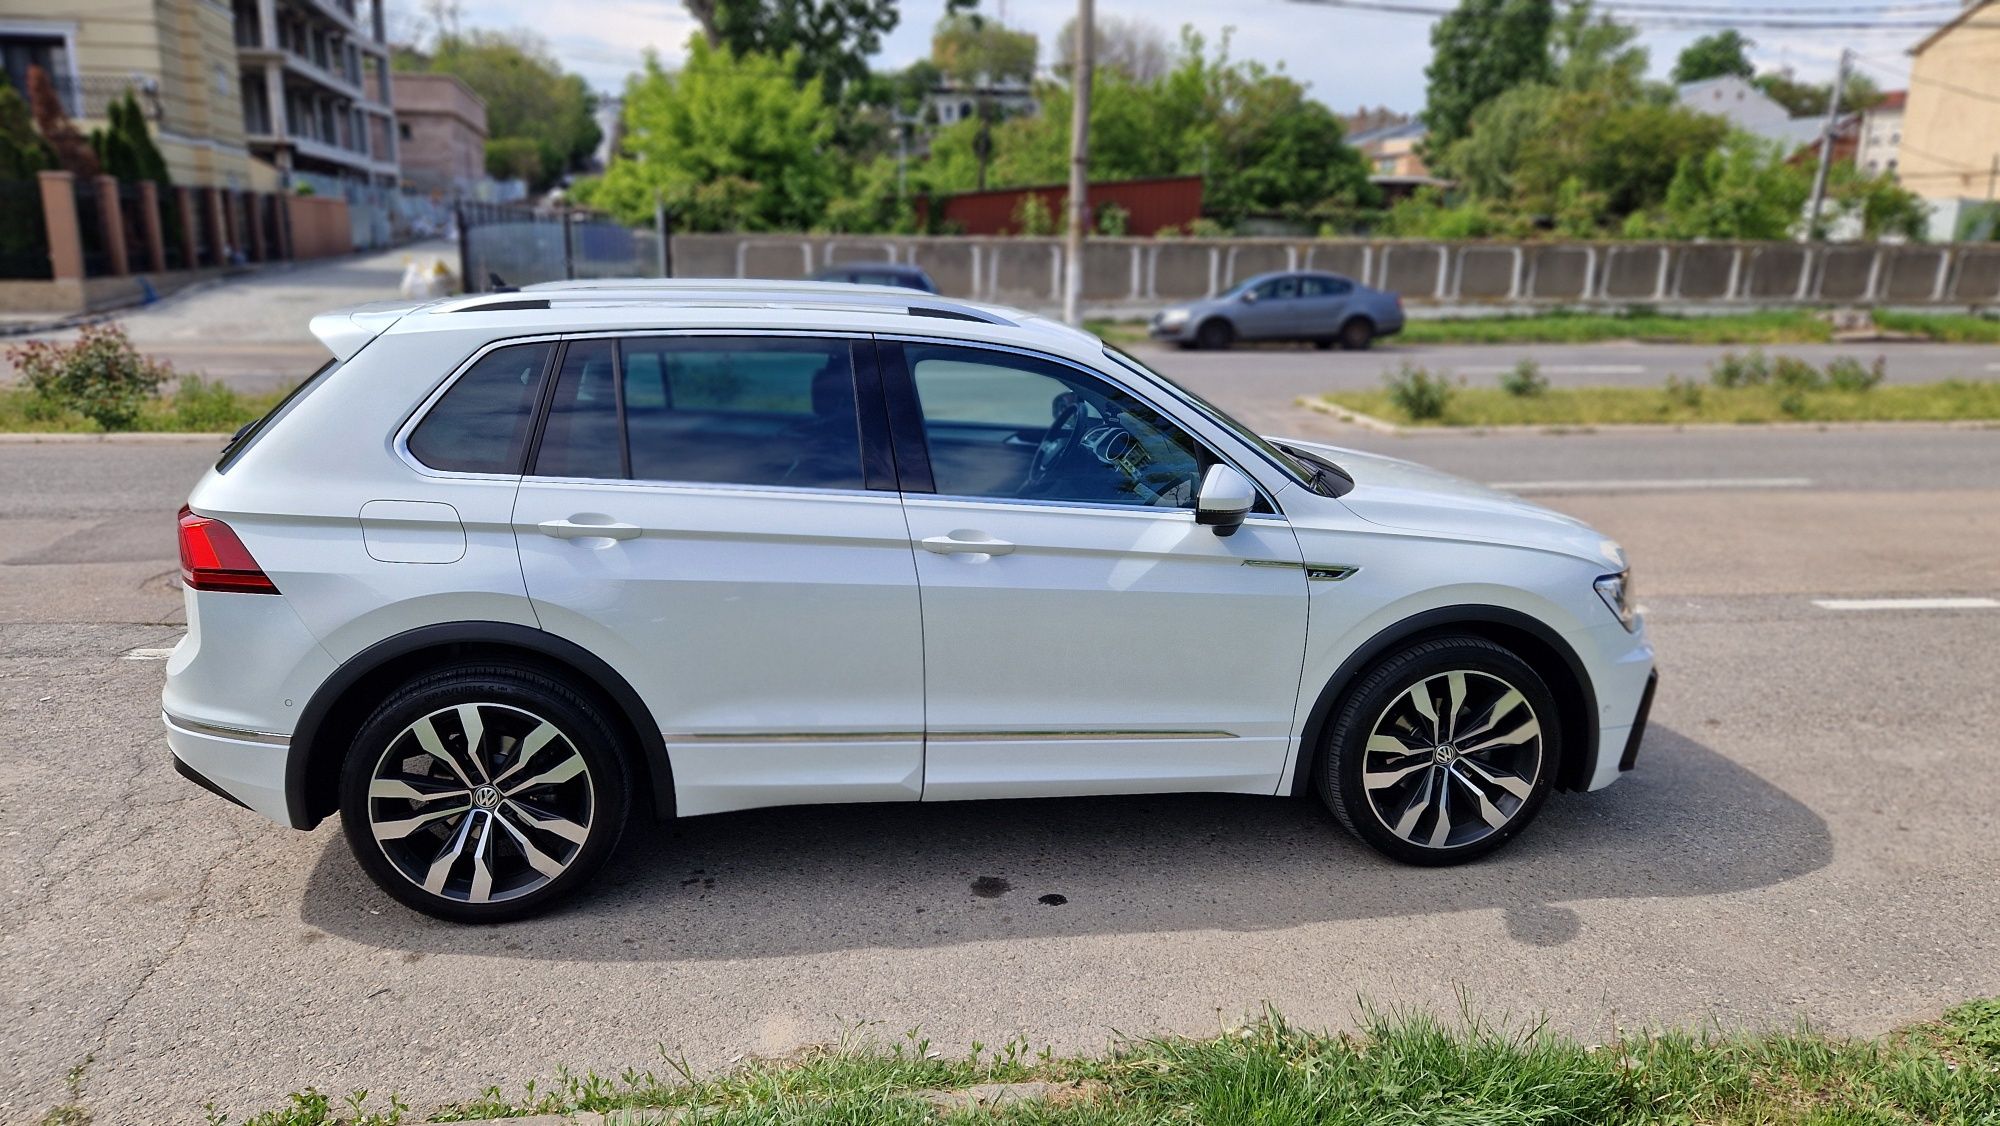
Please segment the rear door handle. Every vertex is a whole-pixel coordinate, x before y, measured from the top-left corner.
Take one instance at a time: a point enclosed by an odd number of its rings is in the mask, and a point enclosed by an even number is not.
[[[983,533],[958,531],[944,536],[927,537],[920,541],[926,550],[939,554],[975,554],[1000,555],[1009,554],[1015,550],[1015,545],[1010,542],[985,537]]]
[[[607,518],[586,515],[578,519],[560,519],[541,522],[538,527],[543,534],[556,538],[567,540],[583,538],[607,538],[617,540],[627,540],[640,536],[641,530],[637,525],[611,521]]]

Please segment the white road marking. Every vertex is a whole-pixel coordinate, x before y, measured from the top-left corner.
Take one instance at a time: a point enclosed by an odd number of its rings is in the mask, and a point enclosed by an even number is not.
[[[1815,482],[1808,478],[1774,478],[1602,479],[1493,482],[1488,487],[1509,492],[1590,492],[1801,488],[1811,487]]]
[[[168,659],[174,651],[172,647],[166,648],[137,648],[130,650],[123,654],[122,659],[130,661],[155,661]]]
[[[1822,609],[1838,611],[1978,609],[2000,609],[2000,600],[1982,597],[1936,597],[1924,598],[1838,599],[1814,599],[1814,605]]]
[[[1588,364],[1546,364],[1538,367],[1545,374],[1584,375],[1643,375],[1648,369],[1642,365]],[[1516,365],[1461,365],[1454,368],[1459,374],[1499,374],[1514,371]]]

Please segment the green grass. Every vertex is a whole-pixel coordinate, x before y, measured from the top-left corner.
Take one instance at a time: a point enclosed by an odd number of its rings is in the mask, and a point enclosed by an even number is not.
[[[281,394],[244,394],[217,383],[186,376],[172,392],[149,400],[132,430],[148,432],[229,433],[269,412]],[[25,388],[0,388],[0,432],[61,433],[98,433],[103,428],[76,412],[49,408]]]
[[[1439,417],[1416,419],[1400,407],[1388,391],[1337,392],[1324,397],[1333,405],[1401,425],[1454,427],[1520,425],[1571,426],[1644,423],[1748,423],[1782,421],[1951,421],[2000,419],[2000,382],[1953,381],[1936,383],[1883,385],[1867,391],[1795,390],[1772,385],[1726,389],[1706,384],[1683,385],[1679,394],[1656,388],[1596,388],[1550,389],[1534,396],[1516,396],[1495,388],[1452,387]]]
[[[1783,1034],[1633,1033],[1601,1046],[1585,1044],[1539,1027],[1503,1028],[1469,1016],[1450,1022],[1414,1015],[1370,1013],[1357,1034],[1322,1034],[1291,1027],[1274,1013],[1248,1026],[1203,1039],[1157,1038],[1121,1042],[1101,1057],[1030,1054],[1020,1042],[941,1060],[912,1032],[887,1046],[860,1036],[783,1061],[751,1061],[719,1076],[697,1077],[676,1064],[612,1077],[564,1072],[511,1096],[496,1089],[440,1112],[430,1120],[642,1109],[693,1111],[687,1120],[721,1124],[1002,1122],[1073,1126],[1157,1126],[1161,1124],[1397,1124],[1635,1126],[1639,1124],[1817,1126],[1845,1123],[1969,1126],[2000,1121],[2000,1001],[1975,1001],[1877,1040],[1850,1040],[1804,1031]],[[336,1121],[374,1126],[421,1120],[394,1098],[377,1106],[365,1096],[337,1100],[311,1090],[294,1095],[289,1105],[243,1120],[256,1126],[325,1126]],[[1057,1084],[1048,1097],[974,1110],[943,1110],[920,1093],[1029,1079]]]
[[[1939,343],[2000,343],[2000,315],[1898,313],[1882,311],[1874,315],[1875,323],[1883,329],[1895,332],[1915,334]]]
[[[1588,312],[1572,311],[1470,318],[1409,320],[1397,340],[1412,344],[1582,343],[1623,340],[1701,344],[1768,344],[1823,342],[1832,340],[1832,326],[1811,310],[1776,310],[1708,316],[1680,316],[1651,312]]]

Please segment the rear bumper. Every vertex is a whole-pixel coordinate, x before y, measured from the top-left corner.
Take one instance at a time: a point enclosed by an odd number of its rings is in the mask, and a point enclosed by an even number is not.
[[[291,825],[285,783],[290,740],[282,735],[218,727],[163,712],[168,744],[180,773],[194,783],[280,824]]]

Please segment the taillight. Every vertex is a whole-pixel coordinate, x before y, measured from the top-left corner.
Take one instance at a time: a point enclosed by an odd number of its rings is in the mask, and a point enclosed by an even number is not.
[[[277,594],[278,590],[233,531],[221,521],[194,514],[184,505],[179,514],[179,547],[184,585],[195,590]]]

